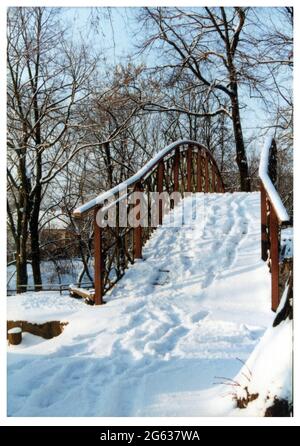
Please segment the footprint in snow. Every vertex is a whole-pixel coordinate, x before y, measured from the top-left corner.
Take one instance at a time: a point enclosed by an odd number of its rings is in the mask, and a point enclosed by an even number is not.
[[[202,310],[198,312],[191,316],[191,321],[194,323],[200,322],[202,320],[206,318],[209,314],[209,312],[204,310]]]

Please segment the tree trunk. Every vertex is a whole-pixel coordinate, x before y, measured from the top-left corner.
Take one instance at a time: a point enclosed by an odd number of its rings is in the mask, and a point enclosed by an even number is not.
[[[17,293],[27,292],[28,277],[27,270],[27,251],[26,247],[27,237],[26,232],[24,228],[22,228],[22,232],[18,236],[16,247],[16,283]],[[21,221],[24,222],[24,219]]]
[[[241,191],[246,192],[250,192],[251,188],[250,185],[250,181],[248,169],[248,164],[244,142],[241,124],[239,107],[237,86],[235,83],[232,87],[233,95],[231,96],[232,116],[233,127],[235,140],[236,150],[236,161],[238,166],[240,177],[240,183]]]
[[[42,29],[42,17],[43,13],[41,9],[38,9],[37,26],[37,51],[34,69],[34,77],[31,78],[31,84],[33,96],[33,103],[35,126],[35,133],[34,138],[36,146],[36,154],[35,158],[36,164],[36,184],[33,196],[30,198],[33,200],[32,207],[32,211],[30,217],[29,226],[31,238],[31,246],[32,268],[35,290],[38,291],[42,289],[42,280],[40,268],[40,257],[39,234],[39,215],[42,196],[41,178],[42,176],[42,159],[40,147],[42,142],[41,131],[40,109],[39,104],[38,83],[40,67],[40,41]],[[28,71],[31,75],[31,69],[29,66]]]
[[[37,222],[30,222],[31,245],[31,252],[32,270],[34,283],[35,287],[35,291],[37,291],[42,289],[42,280],[40,266],[40,254],[39,237],[38,224],[35,223]]]
[[[27,292],[26,291],[26,286],[28,282],[27,267],[27,260],[17,249],[16,258],[16,283],[17,293]],[[20,286],[23,285],[25,286]]]
[[[87,278],[92,282],[90,283],[94,283],[94,279],[93,278],[90,274],[88,267],[88,262],[89,256],[85,257],[84,248],[84,243],[80,235],[79,241],[79,245],[80,255],[83,263],[83,267],[78,277],[77,283],[81,286],[81,284],[84,274],[86,274]]]
[[[16,250],[16,277],[17,293],[27,292],[28,277],[27,270],[27,252],[28,230],[28,219],[30,212],[30,204],[28,198],[28,190],[30,185],[29,181],[24,173],[24,168],[25,160],[23,157],[20,161],[20,170],[22,178],[22,186],[19,191],[20,196],[19,203],[20,205],[17,211],[17,227]]]
[[[7,335],[8,337],[8,341],[9,345],[19,345],[22,341],[22,328],[18,327],[14,327],[9,330],[8,331]]]
[[[31,250],[32,270],[35,288],[35,291],[38,291],[42,289],[42,279],[40,267],[40,261],[41,257],[40,253],[39,234],[39,216],[41,197],[41,190],[40,186],[38,186],[35,194],[33,206],[29,224],[30,228],[31,244]]]

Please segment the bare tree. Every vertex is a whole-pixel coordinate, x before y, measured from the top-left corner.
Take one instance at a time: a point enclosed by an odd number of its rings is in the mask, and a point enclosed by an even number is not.
[[[34,280],[37,290],[41,284],[39,234],[39,216],[42,202],[49,186],[79,153],[91,147],[107,146],[129,122],[130,116],[120,119],[117,126],[102,141],[90,139],[90,122],[87,126],[82,120],[81,106],[91,94],[92,76],[96,68],[97,60],[90,57],[84,44],[77,43],[72,45],[59,19],[60,11],[52,8],[42,8],[8,8],[7,62],[8,70],[8,92],[7,96],[8,124],[8,214],[9,225],[16,245],[17,284],[27,285],[27,269],[28,245],[30,241],[30,251]]]
[[[253,10],[253,21],[252,25],[255,32],[249,37],[253,50],[248,56],[248,61],[255,69],[266,73],[265,80],[262,85],[261,94],[264,112],[267,117],[267,122],[262,124],[258,123],[257,129],[262,136],[271,128],[275,131],[278,148],[278,160],[277,164],[278,174],[277,187],[283,200],[291,215],[293,214],[293,92],[292,88],[293,72],[293,8],[288,7],[280,8],[267,8],[260,14]]]
[[[72,180],[76,181],[81,177],[87,178],[85,196],[79,195],[78,200],[73,194],[68,211],[90,194],[98,193],[101,189],[113,184],[118,178],[113,171],[113,166],[122,166],[125,177],[131,175],[129,149],[125,151],[126,134],[140,105],[132,101],[126,91],[121,91],[123,79],[112,79],[104,85],[98,82],[96,74],[97,59],[91,58],[84,44],[70,45],[67,34],[60,24],[60,11],[52,8],[9,8],[8,13],[8,35],[7,44],[8,86],[7,102],[8,121],[8,224],[14,239],[16,247],[17,288],[19,292],[26,289],[27,279],[27,261],[31,259],[35,289],[40,289],[42,282],[40,266],[41,257],[40,246],[41,212],[44,213],[55,204],[55,200],[49,201],[54,185],[65,180],[65,174],[69,165],[79,165],[82,171],[77,171],[78,177],[72,176]],[[98,175],[103,179],[91,188],[91,183]],[[121,147],[117,148],[116,138],[123,139]],[[99,157],[105,162],[95,169]],[[88,163],[82,162],[87,157]],[[70,225],[74,223],[70,217]]]
[[[193,75],[195,88],[204,87],[208,97],[213,94],[219,103],[218,108],[195,114],[200,117],[212,117],[222,113],[226,113],[231,116],[236,148],[236,160],[240,174],[240,181],[241,189],[245,191],[250,190],[250,184],[246,152],[241,123],[239,96],[239,85],[243,76],[243,71],[240,64],[239,46],[246,21],[247,8],[240,8],[202,8],[194,10],[189,9],[145,8],[143,16],[143,26],[148,27],[150,35],[142,46],[143,52],[159,42],[161,48],[165,50],[165,63],[160,64],[160,69],[167,69],[177,79],[187,71]],[[174,104],[173,110],[184,111],[184,109]],[[229,101],[231,107],[227,107],[225,98]],[[185,110],[186,112],[192,114],[193,110]]]

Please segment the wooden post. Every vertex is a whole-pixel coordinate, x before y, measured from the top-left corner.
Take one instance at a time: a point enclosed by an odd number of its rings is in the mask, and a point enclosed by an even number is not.
[[[209,191],[209,176],[208,161],[208,157],[206,153],[205,158],[205,192],[208,193]]]
[[[219,192],[224,193],[225,191],[224,184],[222,179],[221,172],[217,172],[217,176],[218,190]]]
[[[222,182],[220,177],[218,173],[217,175],[217,191],[219,192],[223,192],[222,187]]]
[[[7,333],[8,335],[8,343],[11,345],[19,345],[22,341],[22,328],[20,327],[14,327],[10,329],[9,329]]]
[[[202,160],[201,151],[202,150],[198,149],[197,156],[197,192],[202,192]]]
[[[215,167],[212,162],[211,166],[212,172],[212,192],[216,192],[216,184],[215,171]]]
[[[163,183],[164,169],[164,165],[163,160],[161,160],[158,165],[157,178],[157,191],[159,194],[163,192]],[[159,216],[158,221],[159,225],[163,225],[162,224],[163,217],[162,200],[159,200]]]
[[[178,192],[179,190],[179,171],[180,153],[178,146],[175,150],[174,161],[173,170],[174,168],[174,192]]]
[[[192,192],[192,146],[189,145],[187,151],[187,192]]]
[[[99,208],[95,208],[94,213],[94,277],[95,295],[94,300],[96,305],[103,305],[103,294],[102,271],[102,229],[97,223],[96,218]]]
[[[178,146],[175,150],[174,158],[173,163],[173,175],[174,183],[173,192],[178,192],[179,190],[179,170],[180,156],[180,152]],[[175,204],[174,200],[173,198],[170,202],[170,209],[173,209]]]
[[[135,200],[135,206],[139,206],[139,210],[137,214],[137,218],[140,222],[138,226],[134,228],[134,259],[141,259],[142,257],[142,227],[140,223],[141,223],[141,203],[139,198]],[[136,193],[137,192],[141,192],[142,190],[141,185],[137,184],[135,188]]]
[[[261,257],[264,262],[268,259],[268,251],[267,230],[267,217],[266,196],[266,192],[264,186],[261,181],[260,187],[261,195],[260,193],[261,203]]]
[[[280,301],[279,294],[279,230],[278,219],[272,204],[270,204],[270,241],[271,247],[270,245],[271,268],[271,278],[272,284],[271,288],[272,296],[272,310],[276,311],[279,304],[279,299]]]

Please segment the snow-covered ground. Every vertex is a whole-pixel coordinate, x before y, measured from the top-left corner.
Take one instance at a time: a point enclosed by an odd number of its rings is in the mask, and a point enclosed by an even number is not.
[[[143,250],[144,259],[134,264],[106,298],[108,304],[98,307],[91,307],[80,301],[52,292],[29,293],[8,297],[8,319],[41,322],[56,320],[69,323],[60,336],[47,340],[25,333],[22,345],[8,347],[8,415],[13,416],[215,416],[254,415],[235,408],[231,393],[236,389],[226,380],[236,376],[241,368],[240,360],[246,361],[275,316],[270,309],[270,277],[266,264],[260,260],[260,202],[258,193],[235,193],[231,194],[198,194],[185,200],[185,225],[178,227],[182,217],[182,206],[175,209],[173,219],[178,225],[166,224],[156,230]]]

